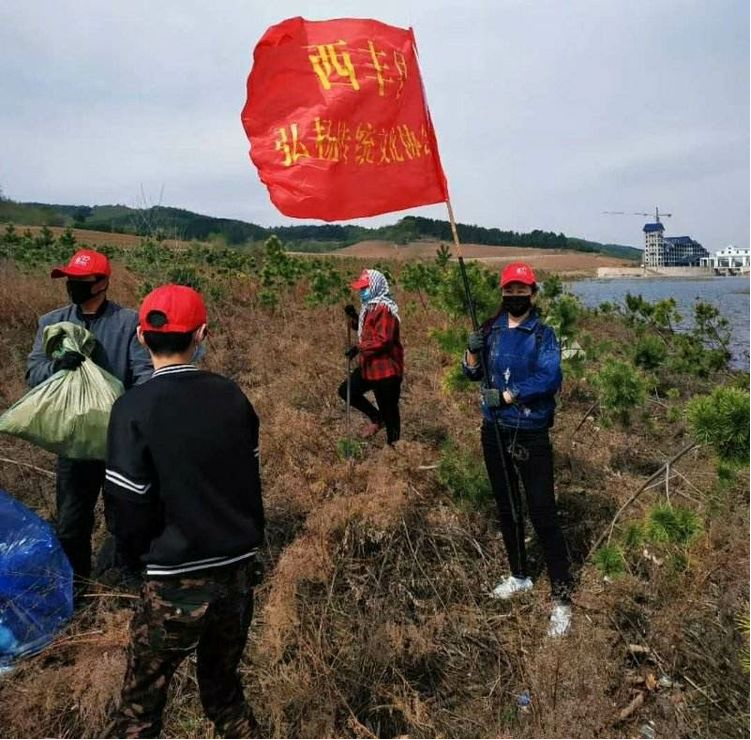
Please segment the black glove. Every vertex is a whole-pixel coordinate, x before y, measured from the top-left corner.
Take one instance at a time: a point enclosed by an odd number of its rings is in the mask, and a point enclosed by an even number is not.
[[[469,333],[468,342],[468,348],[471,354],[476,354],[480,353],[483,351],[485,344],[485,338],[482,330]]]
[[[86,358],[82,353],[70,350],[65,352],[62,356],[54,361],[53,367],[56,372],[60,370],[75,370],[83,363]]]
[[[481,393],[483,401],[486,407],[490,409],[496,409],[506,405],[503,396],[499,390],[494,388],[482,388]]]
[[[345,351],[345,355],[348,359],[352,359],[356,357],[359,352],[359,348],[357,346],[353,346],[351,347]]]
[[[353,304],[347,304],[344,309],[345,314],[350,318],[355,319],[359,319],[359,314]]]

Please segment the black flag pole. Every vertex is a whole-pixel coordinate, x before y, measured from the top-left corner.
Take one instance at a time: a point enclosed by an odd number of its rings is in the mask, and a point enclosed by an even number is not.
[[[351,424],[351,359],[348,354],[346,358],[346,431],[348,450],[351,450],[352,443]],[[349,315],[346,316],[347,324],[347,350],[351,349],[351,321]]]

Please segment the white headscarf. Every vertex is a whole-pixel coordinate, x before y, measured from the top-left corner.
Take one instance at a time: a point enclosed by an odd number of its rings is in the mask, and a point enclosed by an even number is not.
[[[401,321],[398,306],[389,293],[389,286],[386,278],[380,271],[368,269],[367,272],[369,281],[368,290],[370,294],[370,298],[367,302],[363,302],[359,315],[358,330],[358,339],[362,338],[362,331],[366,314],[370,310],[381,305],[386,306],[399,322]]]

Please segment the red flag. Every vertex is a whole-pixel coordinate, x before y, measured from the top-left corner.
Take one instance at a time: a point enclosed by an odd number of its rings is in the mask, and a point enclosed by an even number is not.
[[[413,32],[372,20],[346,19],[312,22],[296,17],[269,28],[255,48],[253,66],[247,82],[247,100],[240,117],[251,144],[251,157],[277,208],[287,216],[333,221],[361,217],[446,201],[448,192],[418,67]]]

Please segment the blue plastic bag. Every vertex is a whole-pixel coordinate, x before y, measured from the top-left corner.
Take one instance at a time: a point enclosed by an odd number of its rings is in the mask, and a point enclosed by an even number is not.
[[[11,665],[13,661],[36,652],[49,643],[60,629],[70,618],[73,612],[72,569],[50,525],[4,491],[0,489],[0,669]]]

